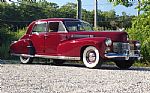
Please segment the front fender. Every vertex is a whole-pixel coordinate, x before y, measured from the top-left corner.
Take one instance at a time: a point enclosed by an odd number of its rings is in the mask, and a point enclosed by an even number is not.
[[[88,46],[92,46],[96,47],[99,51],[100,52],[100,56],[104,57],[102,56],[104,56],[105,47],[105,43],[104,43],[106,39],[105,37],[96,37],[92,38],[84,38],[72,40],[63,42],[60,44],[58,46],[57,51],[58,49],[58,54],[62,55],[63,56],[79,57],[80,57],[81,51],[82,48]]]

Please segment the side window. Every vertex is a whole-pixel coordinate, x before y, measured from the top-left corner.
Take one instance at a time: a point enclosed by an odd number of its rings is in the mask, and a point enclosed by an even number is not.
[[[79,21],[68,21],[64,24],[66,24],[67,28],[70,32],[73,31],[85,31],[85,30],[81,22]]]
[[[65,30],[65,29],[62,23],[60,22],[50,22],[48,27],[48,31],[51,32],[64,32]]]
[[[59,27],[58,31],[59,31],[62,32],[60,31],[64,32],[65,30],[65,28],[61,22],[59,22]]]
[[[37,33],[43,32],[47,31],[46,30],[47,23],[39,23],[35,24],[35,25],[32,32],[34,33],[35,32],[39,32]]]
[[[82,22],[82,24],[85,30],[88,31],[93,31],[93,30],[92,26],[88,23],[84,22]]]

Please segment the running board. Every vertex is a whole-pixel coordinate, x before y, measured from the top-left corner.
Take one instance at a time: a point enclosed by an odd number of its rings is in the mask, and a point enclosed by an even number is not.
[[[74,57],[60,56],[55,56],[41,55],[34,55],[20,54],[16,54],[12,53],[11,55],[16,56],[22,56],[29,57],[33,57],[46,58],[55,59],[68,60],[80,60],[80,57]]]

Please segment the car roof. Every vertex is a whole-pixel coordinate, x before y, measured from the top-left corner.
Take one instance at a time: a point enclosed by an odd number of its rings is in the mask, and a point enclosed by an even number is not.
[[[40,19],[36,21],[79,21],[79,19],[69,18],[49,18],[47,19]]]

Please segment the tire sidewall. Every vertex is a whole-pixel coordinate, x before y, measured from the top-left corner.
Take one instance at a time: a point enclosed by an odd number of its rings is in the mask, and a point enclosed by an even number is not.
[[[28,64],[32,63],[33,59],[33,57],[27,57],[27,59],[22,58],[25,56],[20,56],[20,60],[22,64]],[[33,47],[30,47],[29,48],[29,53],[28,51],[29,55],[34,55],[35,54],[35,50],[33,46],[32,45],[31,41],[30,43],[31,44],[29,45]]]
[[[22,57],[24,56],[20,56],[20,59],[21,63],[26,64],[30,62],[31,58],[32,57],[28,57],[26,60]]]
[[[90,46],[86,48],[83,52],[83,62],[85,66],[89,68],[93,68],[97,66],[99,63],[100,56],[99,53],[98,49],[92,46]],[[87,60],[86,55],[88,51],[89,51],[92,50],[94,51],[96,55],[96,59],[94,63],[89,63]]]
[[[131,60],[127,61],[124,61],[120,62],[122,61],[115,62],[116,66],[121,69],[128,69],[133,65],[134,61],[129,61]]]

